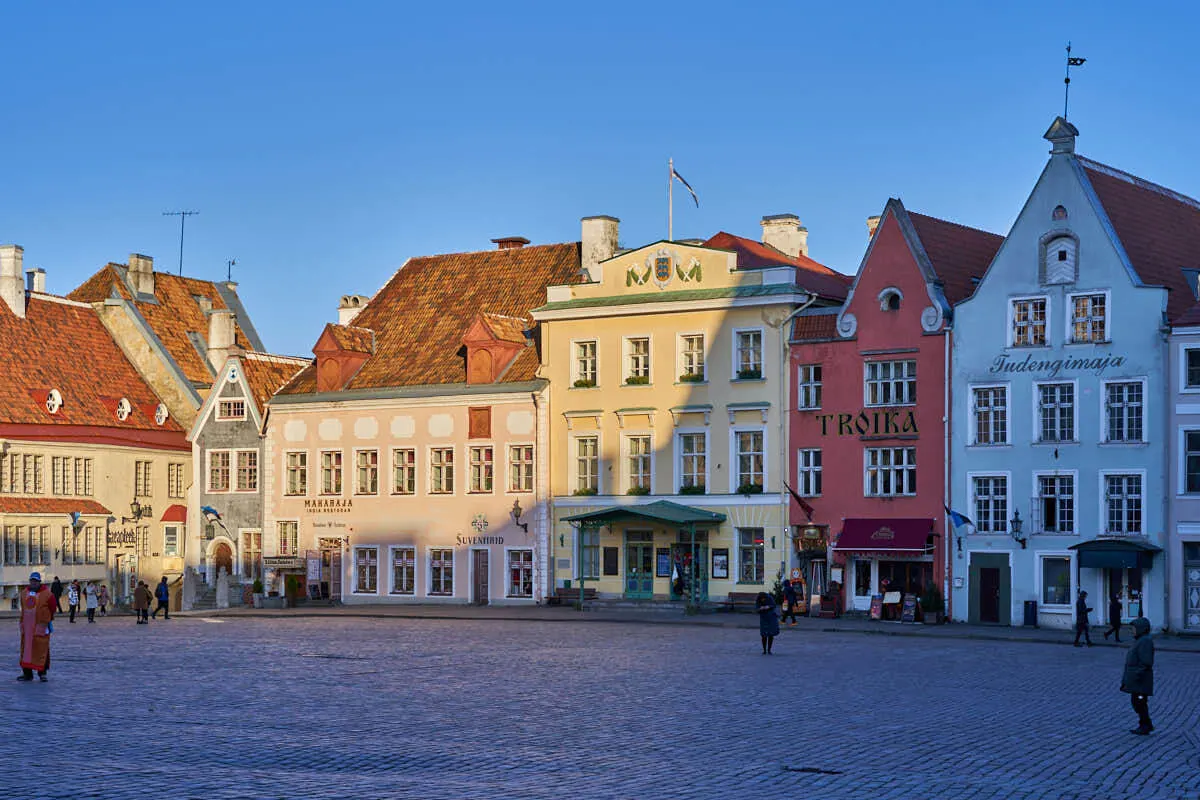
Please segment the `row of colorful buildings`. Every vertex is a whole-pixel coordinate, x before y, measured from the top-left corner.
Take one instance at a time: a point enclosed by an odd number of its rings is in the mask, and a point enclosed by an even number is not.
[[[64,299],[46,294],[42,272],[22,273],[20,248],[0,249],[0,335],[9,338],[0,424],[0,518],[5,539],[0,579],[9,593],[31,566],[112,581],[123,596],[137,577],[174,578],[182,605],[204,602],[224,572],[237,583],[346,603],[544,603],[584,589],[603,602],[714,604],[794,578],[825,612],[869,612],[880,600],[941,590],[951,618],[984,623],[1068,626],[1077,592],[1119,597],[1127,618],[1143,613],[1163,627],[1200,629],[1200,269],[1200,203],[1074,153],[1077,129],[1058,118],[1047,133],[1051,156],[1007,236],[908,211],[897,198],[868,220],[866,252],[854,277],[841,274],[808,257],[807,230],[790,214],[763,217],[761,241],[720,232],[710,238],[621,246],[615,217],[585,217],[578,242],[535,246],[518,236],[493,240],[494,249],[409,259],[373,296],[347,294],[314,343],[312,359],[267,354],[233,286],[156,273],[146,256],[107,266]]]

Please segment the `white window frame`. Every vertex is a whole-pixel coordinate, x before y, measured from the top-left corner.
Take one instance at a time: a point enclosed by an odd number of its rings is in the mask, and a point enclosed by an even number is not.
[[[1074,613],[1074,600],[1078,595],[1078,573],[1075,561],[1075,552],[1068,550],[1037,550],[1035,554],[1035,575],[1036,597],[1039,609],[1057,613]],[[1043,559],[1048,558],[1067,558],[1070,584],[1067,604],[1044,604],[1043,581],[1044,576]]]
[[[275,547],[277,555],[282,556],[297,557],[301,550],[300,532],[299,519],[277,519],[275,522]],[[281,526],[286,524],[294,525],[295,534],[294,551],[284,546],[284,540],[282,536]]]
[[[767,338],[765,328],[758,326],[750,326],[748,327],[737,327],[732,330],[731,341],[731,379],[735,381],[742,380],[750,380],[757,381],[766,379],[768,374],[766,367],[767,360],[766,345]],[[759,337],[759,366],[760,378],[739,378],[740,362],[740,353],[739,336],[744,333],[757,333]]]
[[[1112,330],[1112,316],[1111,291],[1107,289],[1099,289],[1090,291],[1076,291],[1066,294],[1064,314],[1065,321],[1064,344],[1070,346],[1081,346],[1111,343],[1113,339]],[[1105,315],[1104,317],[1105,337],[1100,340],[1079,341],[1074,338],[1074,298],[1088,296],[1102,296],[1104,300]]]
[[[1040,445],[1055,446],[1065,444],[1079,443],[1081,439],[1080,424],[1080,413],[1081,399],[1078,379],[1071,378],[1033,381],[1032,386],[1031,398],[1033,409],[1033,427],[1031,439],[1031,444]],[[1073,388],[1072,396],[1073,400],[1072,408],[1073,416],[1073,438],[1065,440],[1041,440],[1042,424],[1040,397],[1040,390],[1041,386],[1059,385],[1070,384]]]
[[[623,493],[627,493],[633,488],[632,483],[631,455],[629,447],[631,438],[649,439],[647,456],[649,460],[648,487],[650,494],[654,493],[656,469],[656,450],[655,437],[653,431],[647,430],[633,430],[621,432],[621,451],[622,481]]]
[[[807,363],[796,365],[796,410],[818,410],[822,408],[823,396],[823,363]],[[821,379],[805,381],[804,370],[821,370]],[[804,404],[806,399],[803,395],[814,393],[814,389],[818,397],[815,405]]]
[[[1188,493],[1187,488],[1187,433],[1200,433],[1200,425],[1180,425],[1177,430],[1177,458],[1176,458],[1178,481],[1175,494],[1180,497],[1200,498],[1200,492]]]
[[[1041,477],[1070,477],[1072,481],[1073,492],[1072,497],[1072,513],[1073,531],[1046,531],[1044,517],[1042,521],[1042,531],[1030,531],[1030,533],[1039,533],[1058,536],[1079,536],[1081,524],[1080,514],[1081,506],[1080,500],[1081,496],[1078,470],[1060,469],[1062,470],[1037,470],[1032,473],[1032,481],[1030,495],[1031,501],[1041,502],[1040,481]]]
[[[594,388],[600,386],[601,362],[600,356],[599,339],[595,338],[570,339],[569,351],[570,359],[571,388]],[[574,387],[574,383],[582,378],[579,366],[578,345],[591,342],[595,348],[595,366],[594,387]]]
[[[709,358],[707,333],[703,331],[683,331],[676,334],[676,370],[674,378],[675,383],[685,385],[696,383],[702,384],[707,383],[709,378],[708,367]],[[685,365],[685,338],[701,337],[701,351],[700,355],[702,372],[702,378],[698,381],[681,381],[680,379],[687,371]]]
[[[1178,391],[1182,394],[1200,394],[1200,383],[1193,386],[1188,385],[1188,368],[1187,359],[1189,351],[1200,351],[1200,343],[1193,344],[1181,345],[1179,349],[1179,376]]]
[[[1098,495],[1100,513],[1098,529],[1104,530],[1105,535],[1144,536],[1147,530],[1147,517],[1150,507],[1148,492],[1146,470],[1141,468],[1122,469],[1118,468],[1108,468],[1098,471]],[[1107,477],[1136,476],[1140,479],[1141,493],[1141,526],[1139,530],[1121,533],[1115,533],[1108,531],[1108,512]]]
[[[234,474],[235,462],[232,449],[213,449],[206,452],[205,493],[210,494],[224,494],[231,493],[235,482]],[[222,454],[230,458],[227,467],[227,480],[225,488],[214,488],[212,478],[213,478],[212,465],[213,456]]]
[[[179,557],[180,542],[182,537],[180,531],[183,526],[179,524],[171,524],[163,526],[163,557]],[[173,532],[174,542],[173,546],[169,544],[171,535],[167,532]]]
[[[382,465],[378,448],[370,447],[354,448],[353,478],[352,495],[358,497],[379,496],[380,474]],[[375,492],[361,491],[359,484],[359,453],[375,452],[376,456],[375,471]]]
[[[697,427],[676,428],[674,439],[675,466],[674,487],[677,494],[682,490],[685,475],[684,462],[685,454],[682,448],[682,437],[686,435],[702,435],[704,439],[704,448],[703,452],[704,462],[703,480],[706,495],[710,487],[710,472],[711,466],[710,449],[711,435],[707,428]]]
[[[739,478],[740,466],[738,462],[740,455],[737,444],[737,434],[742,433],[750,433],[757,432],[762,434],[763,448],[762,452],[763,490],[764,495],[769,491],[771,445],[768,426],[760,425],[747,425],[743,426],[731,426],[729,430],[728,446],[729,460],[729,494],[736,494],[740,485]]]
[[[597,467],[596,484],[596,494],[601,495],[605,494],[604,477],[603,436],[599,430],[571,435],[569,439],[569,473],[570,481],[568,495],[573,495],[575,491],[581,488],[579,484],[578,456],[578,443],[580,439],[596,439],[596,463]]]
[[[796,448],[796,493],[802,497],[821,497],[823,490],[823,448],[802,447],[804,448]],[[804,453],[817,453],[822,463],[816,466],[804,465]],[[822,485],[814,493],[808,486],[815,481]]]
[[[218,398],[216,411],[215,415],[218,421],[232,421],[245,420],[247,416],[246,400],[243,398],[231,398]],[[241,414],[225,414],[223,406],[226,404],[238,404],[241,404]]]
[[[388,546],[388,594],[401,597],[416,597],[419,593],[419,577],[421,573],[419,554],[419,548],[414,544],[396,544]],[[397,550],[408,550],[412,552],[412,570],[413,574],[412,591],[408,592],[398,591],[395,579],[395,556]]]
[[[1007,331],[1006,336],[1006,346],[1023,350],[1041,348],[1049,348],[1052,343],[1051,335],[1052,327],[1052,309],[1049,295],[1043,294],[1035,294],[1009,297],[1006,314]],[[1045,304],[1046,314],[1044,337],[1045,343],[1038,345],[1016,345],[1014,325],[1015,317],[1015,304],[1020,301],[1042,300]]]
[[[916,462],[916,443],[863,448],[862,452],[863,464],[863,487],[864,497],[888,498],[916,496],[917,490],[918,466]],[[911,491],[907,492],[877,493],[872,493],[870,489],[870,451],[884,451],[882,450],[899,451],[913,451],[913,463],[903,465],[902,469],[906,471],[911,467],[913,474]],[[886,467],[880,467],[876,469],[884,469],[895,472],[898,468],[894,463]]]
[[[535,593],[536,583],[536,554],[533,546],[521,547],[504,547],[504,589],[506,598],[519,599],[532,599]],[[526,552],[530,554],[529,570],[530,574],[530,591],[528,595],[510,593],[510,582],[512,566],[511,555],[515,552]]]
[[[262,487],[261,480],[261,465],[258,450],[253,448],[240,448],[234,451],[232,470],[233,475],[231,491],[242,494],[251,494],[259,492]],[[240,460],[243,454],[253,454],[255,460],[254,473],[254,488],[240,488]]]
[[[1114,378],[1102,380],[1100,387],[1100,417],[1102,428],[1100,441],[1107,444],[1122,445],[1145,443],[1149,442],[1148,433],[1148,407],[1149,403],[1148,386],[1148,379],[1144,377],[1128,377],[1126,378]],[[1109,418],[1107,398],[1109,384],[1131,384],[1140,382],[1142,389],[1142,434],[1140,439],[1113,440],[1109,438]]]
[[[419,449],[415,447],[394,447],[389,447],[389,495],[399,497],[417,496],[419,488],[419,461],[417,457]],[[412,460],[411,467],[413,472],[411,492],[400,492],[396,491],[395,473],[397,465],[397,454],[400,450],[412,453]]]
[[[967,473],[968,508],[972,519],[975,523],[975,532],[981,535],[1009,535],[1010,522],[1014,508],[1014,485],[1011,471],[979,471]],[[982,530],[978,528],[980,522],[977,505],[977,497],[975,483],[976,479],[993,479],[996,478],[1004,478],[1006,482],[1006,504],[1004,518],[1005,529],[1001,531]]]
[[[285,497],[308,497],[310,482],[309,479],[309,463],[307,457],[309,451],[302,449],[293,449],[291,450],[285,450],[283,454],[283,489]],[[289,463],[289,457],[295,454],[300,454],[304,455],[304,465],[302,469],[304,476],[304,491],[295,493],[290,491],[290,481],[291,467]]]
[[[379,572],[380,552],[382,548],[378,545],[354,545],[352,553],[352,594],[366,596],[378,596],[380,588]],[[359,589],[359,552],[373,550],[375,554],[375,572],[374,589]]]
[[[898,359],[888,359],[868,360],[863,362],[863,407],[870,408],[910,407],[916,405],[917,401],[916,395],[918,387],[917,364],[917,358],[900,358]],[[907,394],[907,386],[911,380],[912,397],[902,402],[887,402],[875,403],[871,402],[870,393],[871,384],[875,384],[881,387],[885,384],[890,384],[894,395],[897,386],[904,386]],[[898,364],[913,364],[913,378],[904,377],[897,379],[894,373]],[[888,365],[889,377],[873,379],[870,375],[871,365]]]
[[[322,497],[341,497],[345,496],[346,485],[345,474],[346,465],[344,455],[344,450],[336,448],[330,449],[322,449],[318,451],[318,473],[319,483],[317,489],[317,496]],[[336,453],[341,455],[341,459],[338,468],[340,472],[340,482],[339,491],[326,493],[324,490],[325,483],[324,478],[324,455],[328,453]]]
[[[991,447],[1008,446],[1012,444],[1013,422],[1012,394],[1011,383],[973,383],[968,385],[969,422],[970,434],[970,446],[981,447]],[[975,394],[975,390],[994,390],[1001,389],[1004,393],[1006,419],[1004,442],[982,443],[978,441],[978,424],[976,416],[977,411]]]
[[[537,482],[538,457],[536,445],[533,441],[514,441],[504,444],[505,462],[505,469],[504,478],[505,494],[529,494],[536,490]],[[512,458],[512,452],[514,448],[529,448],[531,452],[531,474],[530,489],[513,489],[513,482],[514,462]]]
[[[653,350],[653,336],[647,332],[638,334],[632,334],[622,337],[622,384],[636,386],[653,385],[653,369],[654,365]],[[629,378],[634,377],[632,370],[632,340],[645,340],[647,344],[646,360],[647,364],[646,374],[647,384],[627,384],[626,382]]]
[[[457,494],[458,480],[458,459],[455,445],[429,445],[426,449],[427,495],[434,496],[449,497]],[[452,452],[451,464],[452,468],[451,476],[451,490],[447,491],[434,491],[434,471],[433,454],[435,450],[448,450]]]
[[[457,581],[458,566],[456,549],[451,546],[428,546],[426,562],[427,566],[427,573],[426,596],[431,597],[455,597],[455,585]],[[434,550],[450,552],[451,572],[450,589],[449,593],[440,592],[434,593],[433,571],[434,567],[432,554]]]
[[[472,443],[467,446],[467,470],[466,493],[473,495],[490,495],[495,494],[496,478],[497,478],[496,445],[490,443]],[[473,452],[485,450],[491,450],[491,488],[473,489],[475,463],[473,459]],[[483,466],[486,462],[480,461],[481,471],[480,475],[482,484]]]

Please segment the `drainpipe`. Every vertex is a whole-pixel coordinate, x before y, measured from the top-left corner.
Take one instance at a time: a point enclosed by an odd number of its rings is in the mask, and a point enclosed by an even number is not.
[[[950,481],[950,393],[951,373],[950,369],[951,351],[950,347],[952,328],[948,323],[943,330],[944,348],[943,438],[944,508],[949,508],[951,486]],[[952,616],[952,602],[950,590],[950,577],[954,547],[952,540],[957,533],[948,514],[944,518],[943,533],[943,596],[945,600],[947,618]]]
[[[806,301],[787,316],[780,325],[781,361],[782,368],[780,374],[779,437],[781,458],[779,468],[780,472],[781,530],[785,551],[791,539],[790,533],[789,504],[790,495],[786,491],[782,484],[790,474],[790,463],[788,453],[788,437],[790,414],[788,399],[788,389],[790,377],[790,357],[788,329],[788,323],[811,306],[820,298],[817,293],[809,293]],[[781,570],[787,570],[787,555],[781,558]]]

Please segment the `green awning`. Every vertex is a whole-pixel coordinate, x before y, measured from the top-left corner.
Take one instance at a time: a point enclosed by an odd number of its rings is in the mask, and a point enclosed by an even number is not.
[[[613,522],[639,520],[676,525],[719,526],[727,517],[723,514],[667,501],[656,501],[646,504],[610,507],[566,517],[563,521],[575,523],[588,527],[608,525]]]
[[[1154,554],[1161,552],[1160,548],[1143,539],[1118,539],[1105,538],[1089,540],[1069,547],[1079,555],[1078,564],[1081,568],[1111,569],[1132,568],[1149,569],[1152,565]]]

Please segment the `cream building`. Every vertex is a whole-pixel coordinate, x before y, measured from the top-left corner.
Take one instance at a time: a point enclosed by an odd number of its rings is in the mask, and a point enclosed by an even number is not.
[[[807,257],[807,232],[791,214],[764,218],[762,243],[721,232],[706,242],[659,241],[630,251],[617,252],[618,219],[596,216],[583,220],[583,260],[586,282],[549,287],[545,304],[531,312],[540,325],[542,351],[541,376],[549,380],[550,474],[554,521],[550,542],[556,589],[581,579],[606,599],[703,602],[724,600],[731,592],[769,591],[787,563],[791,539],[782,473],[784,384],[782,330],[797,308],[843,301],[848,280]]]

